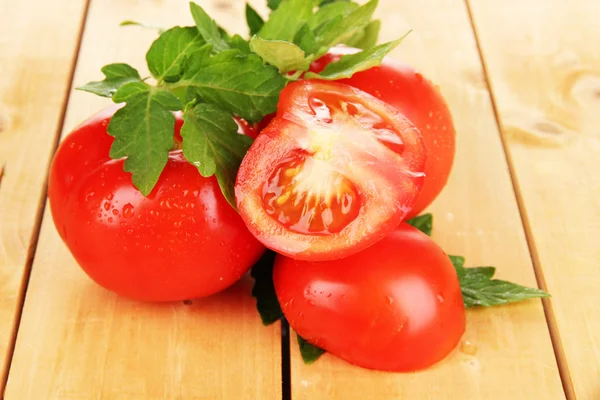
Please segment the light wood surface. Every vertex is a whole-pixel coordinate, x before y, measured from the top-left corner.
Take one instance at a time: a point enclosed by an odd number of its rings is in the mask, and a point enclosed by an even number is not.
[[[596,0],[507,0],[501,4],[492,0],[381,0],[377,14],[383,21],[382,41],[401,37],[409,28],[414,30],[391,56],[410,62],[439,85],[451,108],[459,135],[456,162],[448,187],[430,209],[435,215],[434,237],[448,253],[467,256],[467,266],[497,265],[498,277],[535,287],[536,279],[554,295],[552,299],[489,309],[469,310],[466,335],[468,351],[459,349],[435,367],[418,373],[396,374],[360,370],[328,354],[311,366],[302,364],[294,333],[290,337],[291,376],[283,378],[291,383],[291,400],[507,399],[600,400],[600,274],[596,265],[600,257],[600,29],[600,3]],[[144,304],[120,298],[98,287],[79,268],[60,239],[47,211],[40,223],[48,162],[61,126],[63,135],[111,101],[68,89],[75,61],[74,86],[101,78],[100,67],[110,62],[127,61],[145,73],[144,54],[157,32],[136,27],[118,27],[120,20],[132,19],[163,27],[191,24],[186,0],[91,0],[85,22],[86,0],[0,0],[0,172],[0,236],[0,398],[7,400],[144,400],[289,399],[283,388],[280,325],[263,328],[250,295],[251,280],[247,278],[221,294],[186,305],[180,303],[160,305]],[[196,0],[228,31],[246,35],[243,0]],[[252,4],[266,16],[266,0],[251,0]],[[21,299],[32,262],[32,272],[21,314]],[[86,23],[79,57],[76,53],[82,23]],[[12,342],[16,326],[19,330],[13,355]],[[3,398],[3,375],[9,374]]]
[[[21,308],[22,294],[29,272],[30,258],[34,251],[39,227],[39,209],[45,190],[44,185],[49,158],[55,145],[64,105],[68,96],[67,88],[70,82],[85,2],[84,0],[59,0],[52,2],[41,2],[33,0],[14,1],[0,0],[0,172],[0,252],[0,394],[3,389],[12,351],[14,335]],[[62,13],[55,13],[56,9],[61,9]]]
[[[600,258],[600,73],[600,2],[593,0],[578,0],[567,2],[555,0],[505,1],[502,7],[494,7],[494,0],[470,2],[506,142],[534,250],[535,261],[554,297],[552,302],[561,346],[572,382],[572,388],[578,399],[600,399],[600,275],[598,266]],[[511,29],[498,29],[508,25]]]
[[[87,399],[136,400],[281,399],[281,343],[279,326],[263,327],[250,294],[251,286],[248,278],[227,291],[188,306],[181,303],[166,305],[141,304],[120,298],[98,287],[80,270],[59,238],[47,211],[43,224],[5,396],[5,400],[80,400]],[[99,69],[102,65],[119,60],[143,67],[145,51],[157,33],[133,27],[118,28],[119,22],[126,19],[135,19],[159,25],[191,24],[186,2],[176,0],[157,2],[96,0],[91,3],[74,82],[78,85],[101,77]],[[111,102],[84,93],[74,92],[69,102],[64,135],[80,121]],[[243,2],[238,2],[234,8],[219,6],[208,4],[209,13],[231,28],[243,28]]]
[[[424,0],[420,2],[381,1],[377,14],[383,19],[382,42],[401,36],[410,28],[414,30],[392,55],[416,66],[439,85],[453,112],[458,137],[456,162],[449,185],[430,210],[434,213],[434,237],[447,252],[467,257],[467,266],[494,265],[498,267],[497,276],[527,285],[537,285],[489,96],[467,10],[462,2],[451,0]],[[464,338],[478,349],[475,355],[466,354],[458,350],[441,363],[428,370],[412,374],[393,374],[367,371],[351,366],[328,354],[311,366],[303,365],[292,334],[292,398],[296,400],[361,399],[395,400],[400,399],[563,399],[564,395],[541,302],[537,300],[516,305],[483,310],[468,310],[467,315],[467,329]]]

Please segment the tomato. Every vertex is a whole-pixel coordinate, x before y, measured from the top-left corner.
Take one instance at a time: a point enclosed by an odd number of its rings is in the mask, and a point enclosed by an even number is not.
[[[381,239],[398,225],[410,210],[422,184],[425,149],[418,130],[401,114],[391,107],[372,96],[346,85],[335,83],[300,81],[289,85],[281,92],[277,115],[255,140],[239,169],[235,190],[239,212],[252,233],[266,246],[282,254],[305,260],[323,260],[340,258],[358,252]]]
[[[264,251],[264,247],[249,232],[240,217],[224,198],[214,177],[204,179],[195,167],[187,162],[180,151],[172,151],[165,169],[153,191],[145,198],[132,184],[131,175],[123,171],[123,159],[113,160],[108,157],[113,138],[107,134],[106,128],[115,108],[111,108],[93,117],[73,131],[61,144],[53,160],[49,180],[49,198],[52,215],[59,234],[83,270],[100,285],[123,296],[146,301],[176,301],[206,296],[217,292],[233,284],[252,266]],[[182,126],[179,119],[176,126]]]
[[[420,130],[427,148],[427,159],[425,169],[425,182],[421,192],[406,218],[411,218],[422,212],[439,194],[446,184],[452,169],[455,151],[455,129],[450,111],[439,89],[421,74],[410,66],[388,57],[384,59],[382,65],[356,74],[349,79],[339,81],[360,89],[384,101],[398,109],[404,115]],[[357,49],[337,47],[331,49],[330,53],[313,63],[310,69],[314,72],[321,72],[330,62],[337,61],[342,55],[357,51]]]
[[[459,282],[454,268],[447,255],[426,235],[409,225],[401,224],[398,229],[376,244],[364,251],[344,259],[324,262],[307,262],[280,256],[276,257],[273,277],[277,296],[290,326],[307,341],[351,363],[365,368],[389,371],[411,371],[426,368],[443,359],[456,347],[465,329],[465,312]]]

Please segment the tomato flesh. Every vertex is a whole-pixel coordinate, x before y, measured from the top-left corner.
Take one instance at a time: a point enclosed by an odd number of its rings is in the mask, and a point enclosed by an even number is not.
[[[298,334],[309,342],[351,363],[365,368],[389,371],[412,371],[426,368],[442,360],[456,347],[465,329],[465,312],[459,282],[454,268],[447,255],[426,235],[409,225],[401,224],[396,230],[379,242],[360,253],[338,260],[319,262],[302,261],[282,256],[276,257],[273,277],[276,293],[284,314],[290,325]]]
[[[438,87],[420,73],[410,66],[387,56],[381,65],[355,74],[351,78],[338,81],[366,92],[384,101],[394,107],[409,119],[420,131],[426,146],[427,154],[424,185],[407,218],[411,218],[419,214],[436,199],[446,184],[450,175],[454,160],[456,135],[453,121],[449,108]],[[329,63],[337,61],[345,54],[353,53],[360,50],[346,47],[334,47],[328,54],[317,60],[311,66],[311,72],[321,72]]]
[[[425,150],[418,130],[400,113],[372,96],[343,84],[300,81],[289,85],[281,94],[277,115],[258,137],[241,164],[236,183],[236,197],[239,211],[250,230],[263,244],[283,254],[302,259],[317,260],[336,259],[359,251],[378,241],[397,226],[408,212],[422,185]]]
[[[225,200],[215,177],[205,178],[183,156],[182,151],[171,151],[167,164],[155,188],[148,196],[144,196],[133,186],[130,174],[123,171],[124,159],[114,160],[109,157],[109,150],[114,139],[106,133],[107,126],[116,108],[112,107],[91,118],[68,135],[61,144],[53,160],[49,180],[49,201],[54,222],[61,237],[82,269],[98,284],[120,295],[138,300],[159,302],[192,299],[207,296],[225,289],[241,278],[264,252],[264,248],[248,231],[239,215]],[[176,131],[182,124],[178,115],[175,126]]]

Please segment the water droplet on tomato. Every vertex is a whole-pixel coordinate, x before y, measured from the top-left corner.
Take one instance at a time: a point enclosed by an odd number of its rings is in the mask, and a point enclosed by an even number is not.
[[[394,303],[394,299],[390,296],[386,296],[387,303],[391,305],[392,304]]]
[[[445,299],[444,298],[440,293],[439,295],[438,293],[437,298],[440,303],[443,303]]]
[[[134,214],[134,206],[130,203],[128,203],[124,205],[122,209],[122,213],[123,217],[127,218],[131,218]],[[138,214],[138,218],[140,217]]]
[[[130,229],[127,230],[128,235],[129,234],[133,234],[134,230],[130,228]]]
[[[108,209],[109,211],[111,206],[109,202],[105,202],[103,205],[104,210],[108,211]]]
[[[109,200],[112,200],[114,198],[114,194],[110,193],[106,196],[107,200],[111,201]]]
[[[113,215],[118,215],[119,213],[120,212],[116,209],[113,209],[112,212]]]
[[[87,192],[85,199],[86,203],[87,202],[91,201],[92,197],[96,194],[93,191],[88,193]]]
[[[110,223],[114,222],[113,221],[113,218],[111,217],[109,217],[107,221]]]
[[[173,225],[176,228],[181,228],[182,224],[182,222],[180,221],[176,221],[178,222],[174,222]]]

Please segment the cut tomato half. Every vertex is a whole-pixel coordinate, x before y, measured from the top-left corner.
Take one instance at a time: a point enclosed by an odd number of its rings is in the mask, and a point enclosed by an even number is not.
[[[345,257],[368,247],[381,239],[399,225],[409,211],[423,184],[426,151],[419,131],[410,121],[395,109],[373,96],[344,84],[318,81],[300,81],[288,85],[281,93],[277,115],[258,137],[243,160],[238,173],[235,191],[239,212],[251,232],[266,246],[284,255],[303,260],[329,260]]]

